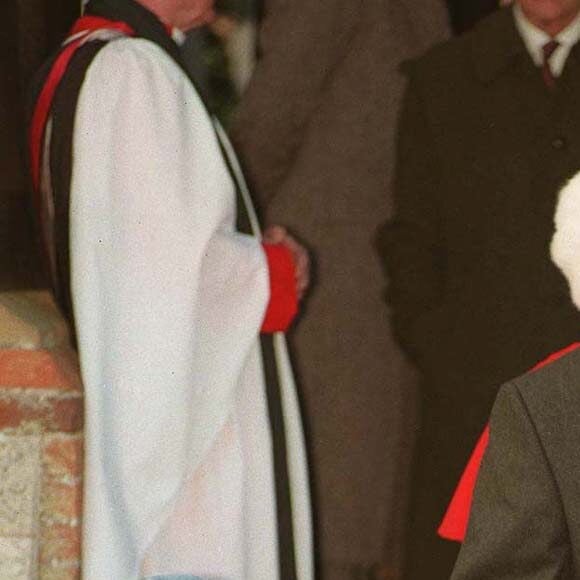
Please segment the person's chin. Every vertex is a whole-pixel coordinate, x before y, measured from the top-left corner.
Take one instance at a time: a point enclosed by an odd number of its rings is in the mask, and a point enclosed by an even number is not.
[[[536,20],[542,21],[547,23],[567,17],[566,11],[563,10],[562,3],[557,0],[527,0],[527,9],[523,12],[532,12],[531,16],[535,17]]]

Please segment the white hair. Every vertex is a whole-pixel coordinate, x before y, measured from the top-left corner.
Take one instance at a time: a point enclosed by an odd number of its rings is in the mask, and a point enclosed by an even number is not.
[[[580,310],[580,171],[564,186],[559,195],[554,217],[555,231],[551,243],[550,251],[552,260],[565,276],[568,282],[572,300],[576,307]]]

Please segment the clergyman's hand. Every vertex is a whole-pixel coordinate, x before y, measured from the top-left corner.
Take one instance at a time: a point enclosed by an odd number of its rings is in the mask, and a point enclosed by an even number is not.
[[[292,254],[296,272],[296,285],[298,298],[302,299],[310,283],[310,260],[308,252],[294,237],[290,235],[286,229],[281,226],[275,225],[267,228],[263,234],[263,242],[270,244],[280,244],[286,247]]]

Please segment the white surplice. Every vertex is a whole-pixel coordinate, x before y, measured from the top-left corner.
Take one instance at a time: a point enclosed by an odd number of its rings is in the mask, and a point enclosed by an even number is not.
[[[195,89],[180,68],[157,45],[143,39],[123,38],[109,42],[91,62],[79,97],[74,129],[70,213],[71,286],[86,406],[86,453],[83,545],[83,580],[136,580],[145,576],[183,574],[218,580],[276,580],[278,576],[277,532],[272,447],[258,334],[269,299],[268,266],[258,238],[236,232],[235,184],[220,152],[219,137]],[[282,335],[274,338],[282,387],[299,580],[313,578],[309,493],[301,424],[293,379]]]

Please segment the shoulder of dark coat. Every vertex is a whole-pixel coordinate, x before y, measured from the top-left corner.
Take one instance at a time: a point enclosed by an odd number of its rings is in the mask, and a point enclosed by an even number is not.
[[[448,67],[460,60],[464,53],[465,45],[465,37],[453,37],[453,38],[442,41],[434,45],[418,56],[412,59],[405,60],[401,65],[402,70],[407,73],[415,75],[421,75],[428,74],[433,68]]]
[[[551,433],[557,425],[570,427],[574,424],[580,431],[580,349],[579,348],[538,370],[529,372],[512,381],[509,385],[516,390],[538,430],[548,429]]]
[[[470,31],[437,44],[432,47],[415,59],[405,61],[401,66],[401,70],[410,78],[415,80],[420,84],[432,82],[439,83],[453,83],[463,80],[471,80],[478,70],[482,62],[490,58],[494,51],[501,50],[500,45],[506,42],[512,42],[513,28],[513,22],[511,14],[506,8],[495,12],[485,18]]]

